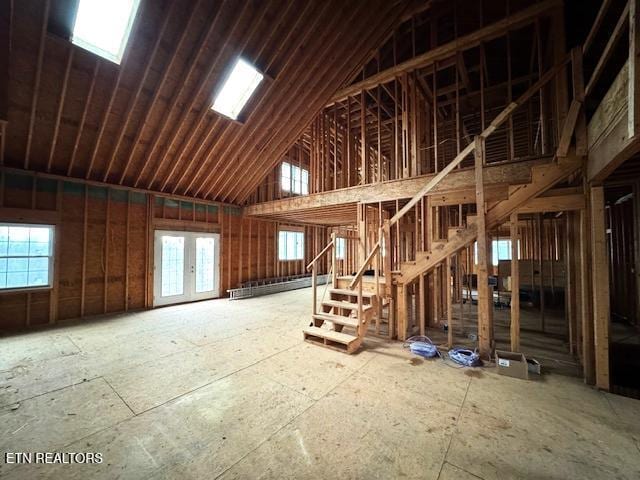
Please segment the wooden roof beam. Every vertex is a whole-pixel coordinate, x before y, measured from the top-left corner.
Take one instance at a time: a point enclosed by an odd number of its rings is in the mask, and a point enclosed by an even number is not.
[[[381,83],[388,82],[400,73],[408,72],[426,66],[439,60],[444,59],[458,52],[479,46],[483,42],[502,36],[507,32],[532,22],[549,11],[562,5],[562,0],[544,0],[485,27],[455,40],[430,50],[409,60],[374,75],[362,81],[340,90],[335,94],[330,103],[343,100],[347,97],[358,94],[361,90],[371,88]]]
[[[263,165],[261,161],[265,150],[270,144],[269,139],[273,137],[273,131],[276,125],[288,125],[292,127],[298,124],[297,122],[285,121],[282,117],[284,112],[280,115],[273,115],[271,119],[264,116],[258,124],[254,126],[254,131],[260,131],[259,141],[251,142],[246,137],[237,151],[241,157],[247,154],[247,148],[260,147],[253,154],[257,161],[253,173],[263,175],[264,171],[269,171],[279,161],[280,155],[276,161],[269,159],[267,165]],[[318,84],[331,85],[332,77],[317,75],[321,65],[327,70],[327,61],[336,55],[336,47],[346,48],[345,44],[338,45],[338,36],[334,34],[329,42],[324,38],[318,39],[320,43],[325,45],[325,51],[314,62],[313,67],[308,67],[304,78],[289,95],[297,96],[303,87],[313,92],[320,92],[313,95],[315,100],[321,95],[326,95],[326,88],[322,89],[317,88]],[[218,176],[212,178],[213,170],[209,173],[209,178],[204,182],[199,190],[206,188],[204,196],[208,197],[217,189],[224,190],[234,179],[238,165],[233,165],[233,162],[228,162]],[[303,106],[297,101],[296,108],[291,108],[295,113],[303,115],[308,114],[308,104]],[[351,16],[348,20],[353,22],[361,12],[361,9],[352,11]],[[273,101],[277,104],[285,92],[281,91]],[[337,25],[341,25],[341,18],[336,18]],[[236,135],[235,144],[243,135]],[[354,29],[350,38],[356,33],[362,33]],[[251,185],[251,194],[257,185]],[[293,143],[287,136],[287,144]],[[332,32],[334,27],[326,31]],[[287,151],[286,146],[281,152]],[[301,133],[296,131],[296,137]],[[254,177],[250,172],[248,177]],[[207,185],[209,180],[214,180]],[[230,188],[235,190],[235,185]]]
[[[143,166],[139,171],[133,184],[137,187],[149,168],[156,165],[152,159],[160,141],[165,135],[168,125],[168,121],[186,87],[190,82],[198,63],[198,60],[206,49],[206,47],[218,25],[219,20],[222,15],[223,5],[219,5],[214,15],[214,18],[210,21],[208,29],[202,34],[199,40],[194,54],[187,62],[188,67],[186,72],[181,75],[184,80],[171,95],[171,101],[165,110],[165,113],[156,129],[154,136],[149,146],[145,151],[146,160]],[[129,156],[133,157],[137,143]]]
[[[164,86],[167,81],[169,72],[175,68],[175,64],[179,58],[178,52],[183,49],[188,33],[192,27],[192,22],[197,18],[195,14],[199,8],[203,0],[200,0],[193,8],[188,19],[185,27],[182,31],[179,39],[169,61],[165,66],[161,74],[151,99],[148,103],[143,118],[138,125],[135,137],[132,143],[132,147],[129,153],[128,158],[118,182],[119,184],[123,183],[130,168],[133,160],[136,149],[153,108],[157,101]]]
[[[161,190],[165,189],[168,182],[173,176],[175,169],[186,153],[192,151],[197,144],[196,133],[199,133],[206,118],[211,115],[215,115],[215,120],[205,130],[198,145],[196,152],[190,155],[186,166],[181,166],[181,172],[171,191],[175,193],[198,157],[201,150],[216,127],[222,123],[229,120],[218,114],[214,114],[209,111],[209,106],[205,106],[201,112],[195,128],[192,129],[191,134],[183,143],[176,160],[173,162],[173,166],[162,185]],[[243,52],[246,48],[261,23],[255,22],[250,32],[244,35],[245,39],[243,45],[238,48],[238,52]],[[271,39],[271,37],[261,40],[261,47],[259,51],[255,56],[255,59],[260,59]],[[281,21],[286,17],[294,2],[288,2],[286,9],[279,17]],[[269,71],[271,63],[264,70]],[[302,18],[298,15],[298,21]],[[259,17],[265,18],[264,14]],[[277,29],[273,27],[273,32]]]
[[[111,171],[112,166],[121,144],[135,106],[139,99],[144,85],[151,69],[151,66],[160,46],[163,37],[169,24],[169,21],[172,17],[172,11],[176,3],[175,0],[171,0],[171,4],[167,10],[160,31],[157,36],[151,51],[146,57],[147,61],[141,78],[138,83],[133,98],[129,98],[127,105],[127,109],[124,118],[120,123],[118,131],[115,137],[115,145],[109,157],[105,171],[103,175],[102,181],[106,182]]]
[[[211,172],[215,171],[222,162],[230,148],[238,138],[239,133],[231,128],[231,124],[227,124],[221,133],[217,142],[212,142],[203,154],[202,161],[203,164],[200,170],[192,174],[190,182],[183,191],[185,195],[198,185],[193,196],[197,196],[200,192],[211,179]],[[311,24],[304,30],[300,44],[304,44],[309,41],[315,28],[320,22],[326,10],[332,4],[329,1],[320,3],[320,7],[314,2],[307,3],[321,9],[315,13]],[[254,113],[268,100],[269,93],[273,88],[273,83],[271,83],[253,108]],[[294,62],[295,55],[291,55],[280,69],[281,72],[286,71],[289,66]],[[212,155],[216,147],[221,148],[220,145],[224,146],[222,152],[215,156]],[[195,155],[199,157],[203,144],[201,144]],[[251,118],[251,112],[245,123],[246,126]],[[278,52],[274,57],[274,63],[278,58]],[[294,72],[296,75],[301,65]],[[295,27],[290,30],[295,32]],[[301,15],[305,13],[306,8]]]
[[[313,112],[308,109],[301,109],[295,111],[291,111],[284,121],[288,125],[300,125],[299,129],[292,129],[292,132],[279,142],[273,142],[263,143],[264,147],[257,153],[261,168],[257,168],[250,174],[246,187],[235,186],[229,194],[222,197],[230,201],[243,203],[259,184],[262,178],[262,171],[268,170],[277,163],[279,158],[289,145],[294,142],[306,125],[313,120]],[[355,31],[356,37],[351,44],[346,44],[347,51],[342,61],[334,60],[339,66],[342,62],[349,63],[362,64],[364,60],[362,56],[363,46],[374,42],[380,44],[375,40],[379,38],[382,25],[386,25],[385,30],[393,28],[397,22],[388,19],[397,19],[403,12],[391,8],[382,13],[382,18],[378,17],[377,24],[366,24],[367,20],[363,22],[366,26],[364,30],[359,32]],[[337,73],[328,79],[324,78],[314,70],[311,74],[316,74],[317,80],[309,87],[318,92],[314,97],[314,101],[321,102],[330,95],[333,90],[333,83],[327,80],[340,80],[345,78],[340,69],[336,67]]]
[[[151,179],[147,184],[147,188],[151,189],[159,174],[164,168],[169,155],[184,126],[187,125],[187,119],[189,115],[195,108],[200,97],[204,96],[206,102],[210,99],[211,83],[212,75],[219,63],[232,39],[234,39],[245,18],[245,13],[249,4],[245,3],[242,8],[241,13],[237,15],[229,31],[225,32],[226,34],[220,45],[216,45],[220,53],[215,57],[215,61],[211,62],[200,80],[189,102],[185,105],[177,122],[176,122],[169,139],[165,142],[163,151],[160,155],[160,158],[155,167]],[[195,126],[192,131],[197,131],[200,124],[208,112],[210,106],[206,103],[201,106]],[[165,182],[161,184],[160,191],[168,180],[172,171],[165,178]],[[255,22],[254,27],[260,22]],[[174,167],[178,164],[174,161]],[[247,38],[244,39],[246,44]]]

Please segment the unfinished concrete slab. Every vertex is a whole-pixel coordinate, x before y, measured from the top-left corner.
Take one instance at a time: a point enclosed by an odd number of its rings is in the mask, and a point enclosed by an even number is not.
[[[305,289],[243,301],[216,300],[73,323],[53,329],[1,338],[4,365],[0,384],[3,450],[42,450],[102,452],[105,463],[98,465],[5,465],[0,475],[7,478],[365,478],[634,478],[640,476],[640,402],[597,391],[571,376],[550,373],[530,382],[501,376],[491,366],[468,370],[443,359],[425,360],[410,354],[401,344],[367,336],[363,349],[353,356],[302,342],[300,331],[305,324],[311,289]],[[19,354],[24,344],[32,352],[47,352],[29,357]],[[57,348],[70,340],[78,349]],[[143,348],[148,339],[158,348]],[[121,340],[126,347],[109,350]]]

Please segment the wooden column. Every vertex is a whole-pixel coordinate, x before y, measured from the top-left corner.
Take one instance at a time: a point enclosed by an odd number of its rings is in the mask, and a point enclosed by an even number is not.
[[[452,323],[453,317],[452,304],[451,265],[451,258],[452,257],[448,256],[445,261],[446,275],[445,274],[446,281],[446,297],[447,319],[448,343],[450,349],[453,345],[453,327]]]
[[[420,335],[425,335],[426,325],[425,299],[425,275],[420,273],[419,279],[418,302],[418,306],[417,310],[419,327]]]
[[[484,358],[490,358],[492,353],[493,335],[493,327],[491,319],[492,298],[488,283],[488,273],[489,269],[487,252],[488,246],[488,239],[485,220],[485,201],[483,177],[484,149],[484,138],[477,136],[475,140],[475,170],[476,188],[477,226],[478,231],[477,242],[477,252],[478,267],[477,272],[478,294],[478,334],[480,355]]]
[[[595,351],[596,387],[605,390],[610,390],[609,371],[609,331],[610,321],[609,276],[607,244],[605,217],[604,190],[601,186],[591,188],[590,196],[591,216],[592,270],[592,287]]]
[[[576,235],[574,221],[574,212],[565,212],[566,223],[565,250],[566,279],[565,298],[565,304],[568,334],[570,354],[574,355],[576,353],[577,339],[577,306],[579,293],[576,288],[576,264],[574,261],[574,253],[578,242]]]
[[[628,73],[629,77],[628,86],[628,133],[629,139],[640,132],[640,0],[629,0],[629,66]]]
[[[407,304],[406,285],[402,284],[398,284],[396,288],[397,296],[396,294],[397,302],[397,313],[396,317],[398,324],[397,328],[398,340],[402,341],[406,340],[407,322]]]
[[[357,216],[358,228],[358,261],[357,259],[358,268],[365,260],[367,255],[366,250],[366,205],[364,204],[358,204]]]
[[[511,213],[510,222],[511,254],[511,304],[510,308],[511,316],[510,333],[511,351],[516,352],[520,352],[520,306],[519,291],[520,287],[519,272],[518,244],[519,240],[518,225],[518,213]]]
[[[580,279],[581,301],[580,309],[581,313],[582,345],[582,350],[583,372],[585,382],[589,384],[595,384],[595,364],[593,340],[592,304],[590,300],[592,295],[591,288],[590,223],[589,212],[583,209],[580,213]]]

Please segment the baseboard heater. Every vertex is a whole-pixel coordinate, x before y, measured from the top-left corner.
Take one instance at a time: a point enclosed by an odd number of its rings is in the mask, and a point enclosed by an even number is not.
[[[227,290],[230,300],[235,300],[239,299],[266,295],[308,287],[310,287],[312,282],[311,275],[299,275],[297,276],[283,277],[250,281],[243,283],[241,287]],[[317,285],[326,284],[330,275],[317,275]]]

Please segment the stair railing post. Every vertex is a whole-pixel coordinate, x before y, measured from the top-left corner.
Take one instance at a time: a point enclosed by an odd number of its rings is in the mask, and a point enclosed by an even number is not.
[[[336,233],[332,231],[331,235],[332,249],[332,267],[333,265],[332,272],[332,288],[337,288],[337,252]]]
[[[312,315],[316,315],[317,311],[317,273],[315,260],[312,265]]]
[[[363,326],[364,317],[363,319],[363,300],[362,296],[363,292],[363,282],[361,277],[358,284],[358,315],[357,313],[358,319],[358,333],[364,335],[364,332],[360,332]]]
[[[386,296],[391,296],[392,278],[391,272],[392,270],[392,263],[390,223],[388,219],[385,219],[383,227],[382,247],[383,263],[383,275],[385,279],[385,292]]]
[[[378,246],[378,251],[375,257],[375,272],[376,294],[376,334],[379,334],[380,329],[381,315],[382,307],[381,309],[380,292],[380,276],[379,272],[381,267],[383,267],[382,260],[382,253],[384,241],[382,225],[378,227],[378,239],[379,237]]]

